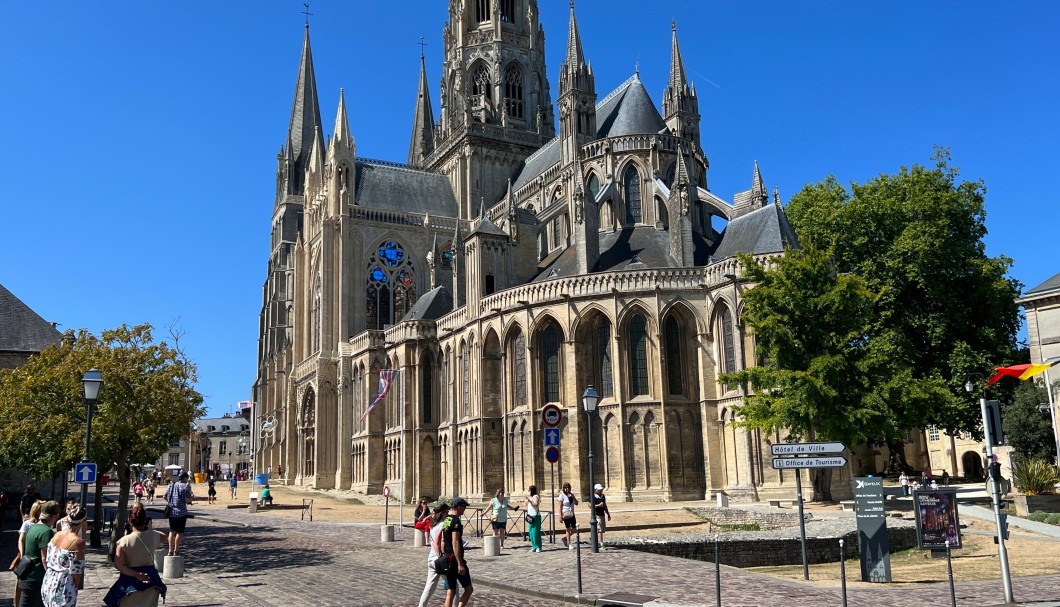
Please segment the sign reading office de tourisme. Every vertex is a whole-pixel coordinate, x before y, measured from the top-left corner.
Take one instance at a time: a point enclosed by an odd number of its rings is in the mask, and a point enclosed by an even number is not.
[[[777,469],[808,468],[839,468],[847,465],[847,458],[841,455],[831,455],[840,453],[846,449],[845,445],[840,442],[823,442],[819,443],[780,443],[771,445],[771,454],[778,457],[772,458],[772,468]]]

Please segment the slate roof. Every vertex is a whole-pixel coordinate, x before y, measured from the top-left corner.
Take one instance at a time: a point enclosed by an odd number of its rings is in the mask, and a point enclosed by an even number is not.
[[[760,254],[782,252],[786,246],[798,247],[798,240],[786,217],[782,207],[777,204],[770,204],[732,220],[722,233],[711,255],[716,262],[741,253]]]
[[[428,213],[434,216],[459,217],[458,205],[447,177],[443,175],[414,169],[394,163],[364,159],[358,159],[355,166],[356,204],[366,208],[405,212]]]
[[[469,236],[477,234],[484,234],[504,237],[507,238],[508,234],[496,225],[488,216],[484,216],[476,222],[476,224],[469,234]]]
[[[228,426],[228,432],[232,432],[249,431],[251,426],[247,420],[238,416],[233,417],[202,418],[194,420],[193,424],[203,431],[208,431],[209,425],[214,427],[213,433],[221,433],[221,426]]]
[[[655,134],[666,128],[665,123],[636,73],[597,104],[597,139],[634,134]],[[513,181],[512,187],[516,189],[544,173],[547,169],[560,162],[562,157],[562,148],[558,137],[547,143],[525,161],[522,169]]]
[[[1060,289],[1060,274],[1056,274],[1044,282],[1024,292],[1024,297],[1035,295]]]
[[[420,296],[412,307],[402,320],[435,320],[453,310],[453,299],[447,288],[440,285]]]
[[[39,353],[48,346],[60,342],[63,335],[52,324],[41,317],[2,285],[0,285],[0,351],[28,353]]]

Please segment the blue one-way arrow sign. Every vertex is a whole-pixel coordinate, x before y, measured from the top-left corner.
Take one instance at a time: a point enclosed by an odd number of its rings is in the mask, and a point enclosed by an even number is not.
[[[544,428],[544,446],[548,447],[551,446],[560,446],[560,428]]]
[[[86,484],[96,482],[97,470],[97,465],[94,463],[87,463],[83,462],[75,465],[75,482]]]

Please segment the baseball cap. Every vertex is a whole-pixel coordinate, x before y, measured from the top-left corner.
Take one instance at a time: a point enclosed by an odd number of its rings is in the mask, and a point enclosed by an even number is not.
[[[457,508],[463,506],[465,507],[469,505],[466,499],[458,497],[453,500],[452,504],[452,508]]]
[[[603,490],[604,488],[602,484],[597,483],[594,487],[594,490]]]

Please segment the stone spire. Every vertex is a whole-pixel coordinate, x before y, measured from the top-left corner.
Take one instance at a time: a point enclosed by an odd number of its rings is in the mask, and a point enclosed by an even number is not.
[[[514,193],[512,189],[512,182],[509,177],[507,184],[507,192],[506,196],[507,206],[507,210],[508,234],[513,244],[518,244],[518,219],[517,206]]]
[[[585,65],[584,54],[575,15],[574,0],[570,0],[570,15],[568,39],[567,50],[565,60],[563,66],[564,71],[569,71],[573,72]]]
[[[591,67],[585,60],[576,19],[573,0],[571,0],[569,34],[566,57],[560,71],[559,86],[560,125],[561,131],[563,161],[565,165],[575,162],[581,146],[595,138],[597,128],[596,123],[596,96],[594,77]]]
[[[340,88],[340,92],[333,133],[327,148],[326,163],[331,169],[326,177],[329,183],[328,207],[330,216],[337,216],[342,215],[347,207],[353,201],[352,194],[356,187],[354,182],[355,146],[349,127],[344,97],[344,90]]]
[[[297,77],[288,133],[285,155],[287,177],[286,195],[304,195],[304,178],[314,143],[314,138],[321,125],[317,88],[313,64],[308,25],[306,25],[302,53]]]
[[[764,206],[768,200],[768,194],[763,182],[761,174],[757,160],[754,161],[754,173],[751,193],[755,203],[759,206]]]
[[[663,94],[663,117],[670,132],[691,142],[693,153],[700,146],[699,137],[700,116],[698,110],[698,99],[694,87],[690,85],[687,79],[679,45],[675,22],[672,22],[672,44],[669,83]]]
[[[350,132],[344,96],[344,89],[340,89],[340,94],[332,139],[332,147],[339,146],[345,146],[352,151],[355,147],[354,142]]]
[[[434,135],[435,125],[426,74],[424,55],[421,53],[420,73],[418,91],[408,159],[409,166],[424,167],[424,159],[434,150]]]

